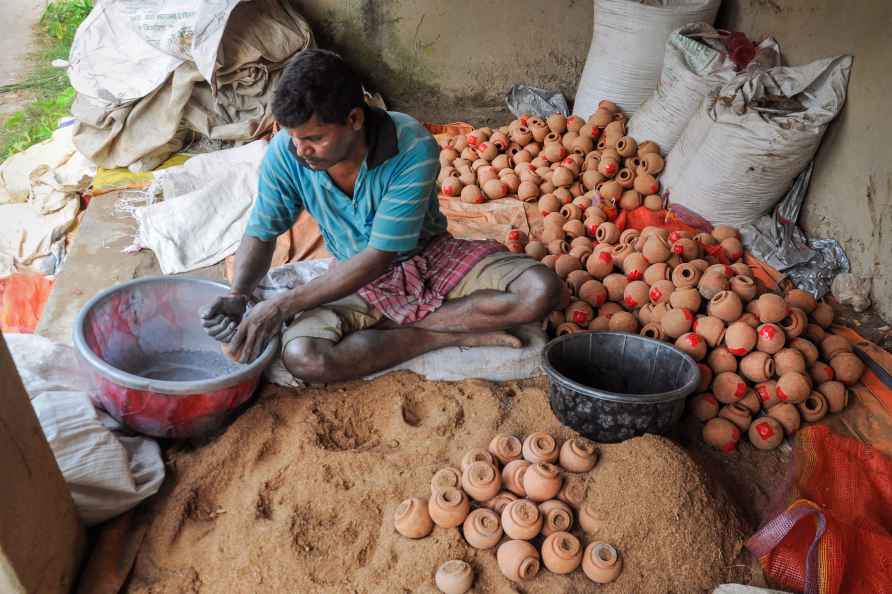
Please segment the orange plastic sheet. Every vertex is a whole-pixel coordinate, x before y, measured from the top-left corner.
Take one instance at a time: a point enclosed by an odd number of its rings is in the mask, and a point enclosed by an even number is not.
[[[8,276],[0,279],[0,332],[31,333],[36,329],[45,304],[52,289],[54,281],[53,277],[27,272],[16,272]]]

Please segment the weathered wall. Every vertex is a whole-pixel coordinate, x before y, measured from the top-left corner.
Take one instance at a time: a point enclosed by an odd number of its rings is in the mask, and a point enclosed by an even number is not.
[[[67,488],[16,370],[4,340],[0,335],[0,446],[0,583],[0,592],[11,594],[67,594],[72,589],[85,543],[84,530]]]
[[[892,26],[892,4],[886,0],[860,0],[856,2],[840,2],[836,0],[724,0],[719,26],[743,31],[752,37],[770,34],[779,40],[787,63],[800,64],[831,55],[850,54],[854,56],[846,107],[826,134],[816,162],[816,172],[811,185],[802,221],[807,232],[816,237],[834,237],[842,242],[857,274],[873,276],[875,300],[878,310],[885,319],[892,319],[892,267],[888,264],[892,251],[892,159],[888,142],[892,135],[892,118],[888,117],[892,85],[889,69],[892,53],[888,46],[889,31]]]
[[[444,2],[439,0],[307,0],[300,5],[313,28],[320,46],[336,50],[353,62],[394,108],[411,108],[416,115],[428,119],[486,117],[487,108],[504,106],[504,94],[514,82],[561,89],[571,100],[583,67],[591,38],[593,9],[591,0],[493,0],[486,2],[463,0]]]

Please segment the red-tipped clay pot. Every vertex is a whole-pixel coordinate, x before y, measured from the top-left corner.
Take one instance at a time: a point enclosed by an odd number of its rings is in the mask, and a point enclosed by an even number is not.
[[[688,402],[688,409],[699,421],[704,422],[717,416],[720,406],[714,395],[710,393],[702,393],[691,398]]]
[[[748,437],[753,446],[761,450],[770,450],[775,448],[783,441],[784,435],[784,429],[777,420],[769,416],[765,416],[758,419],[751,424],[748,431]]]
[[[717,374],[712,385],[712,392],[720,402],[727,404],[736,402],[744,397],[748,389],[745,381],[738,374],[731,372],[723,372]]]
[[[709,445],[725,453],[732,453],[736,448],[741,436],[740,429],[731,422],[726,419],[716,417],[707,421],[703,427],[702,434],[704,441]]]
[[[792,435],[799,430],[801,423],[801,416],[796,405],[788,403],[779,403],[771,408],[768,412],[769,416],[777,420],[783,428],[784,432],[787,436]]]

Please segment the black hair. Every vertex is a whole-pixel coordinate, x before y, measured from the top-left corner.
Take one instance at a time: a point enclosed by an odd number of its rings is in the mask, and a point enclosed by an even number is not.
[[[291,128],[304,124],[315,115],[323,123],[343,124],[352,110],[365,105],[362,86],[359,78],[348,64],[335,52],[319,49],[308,49],[301,52],[290,61],[278,83],[272,102],[273,115],[281,126]]]

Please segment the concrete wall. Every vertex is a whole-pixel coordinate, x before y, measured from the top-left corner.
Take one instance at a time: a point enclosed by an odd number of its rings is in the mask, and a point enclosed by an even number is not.
[[[439,0],[306,0],[301,6],[315,33],[320,46],[337,50],[353,62],[394,108],[411,109],[417,116],[432,120],[447,118],[481,119],[504,105],[504,94],[513,83],[523,83],[561,89],[571,100],[584,64],[592,34],[593,9],[591,0],[493,0],[485,2],[466,0],[443,1]]]
[[[85,534],[72,500],[13,363],[5,342],[0,334],[0,394],[2,398],[0,409],[0,469],[2,473],[0,492],[0,592],[7,594],[67,594],[73,587],[85,545]]]
[[[892,119],[888,116],[892,101],[892,80],[889,69],[892,52],[888,45],[889,30],[892,26],[892,3],[885,0],[859,0],[851,3],[834,0],[724,0],[718,24],[726,28],[744,31],[752,37],[770,34],[779,40],[787,63],[800,64],[831,55],[852,54],[854,61],[848,91],[847,105],[826,134],[816,162],[816,169],[801,221],[807,232],[816,237],[831,237],[841,241],[852,263],[855,273],[873,277],[875,304],[886,321],[892,319],[892,267],[889,260],[892,255],[892,151],[888,142],[892,135]]]

